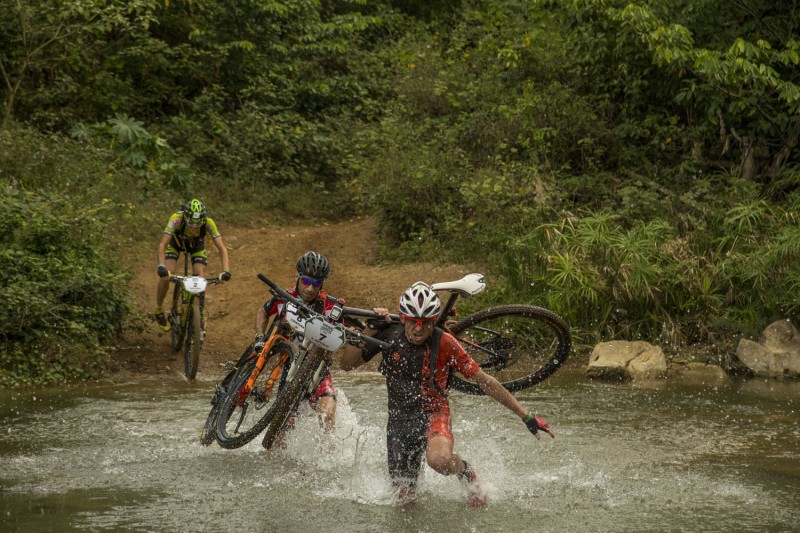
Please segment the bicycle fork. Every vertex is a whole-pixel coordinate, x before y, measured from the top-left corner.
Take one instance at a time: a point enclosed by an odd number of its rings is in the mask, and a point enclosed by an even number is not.
[[[289,342],[287,338],[280,335],[275,335],[269,339],[259,354],[257,361],[248,379],[245,384],[239,392],[238,403],[244,407],[246,399],[254,389],[256,380],[261,373],[268,358],[268,355],[274,346],[276,341],[281,340]],[[272,387],[279,378],[285,364],[289,358],[287,354],[282,353],[276,364],[270,374],[263,392],[264,397],[262,401],[267,402],[271,394]]]

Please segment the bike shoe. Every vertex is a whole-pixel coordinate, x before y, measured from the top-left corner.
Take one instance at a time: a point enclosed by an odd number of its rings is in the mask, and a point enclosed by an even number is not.
[[[460,480],[467,490],[466,503],[473,507],[485,507],[488,503],[488,497],[482,490],[475,471],[473,468],[467,466],[468,470],[464,474],[459,476]]]
[[[168,321],[166,315],[162,312],[158,312],[160,313],[155,313],[155,319],[162,330],[166,332],[170,331],[171,327]]]

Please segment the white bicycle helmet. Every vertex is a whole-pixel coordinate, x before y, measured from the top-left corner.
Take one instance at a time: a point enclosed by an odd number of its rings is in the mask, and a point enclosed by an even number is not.
[[[435,318],[441,313],[441,300],[434,290],[424,282],[419,281],[415,283],[401,295],[399,302],[399,310],[401,315],[414,318]]]

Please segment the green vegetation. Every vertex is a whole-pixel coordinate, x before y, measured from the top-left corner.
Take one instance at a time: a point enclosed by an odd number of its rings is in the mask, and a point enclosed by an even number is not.
[[[0,0],[0,144],[1,218],[7,228],[2,253],[6,323],[0,330],[2,383],[84,377],[126,322],[125,269],[111,259],[164,220],[151,218],[200,190],[220,218],[241,224],[281,209],[286,220],[301,217],[311,208],[300,199],[325,197],[323,218],[375,212],[381,218],[387,259],[435,257],[481,263],[492,276],[496,301],[540,303],[569,318],[581,343],[613,338],[642,338],[674,347],[756,334],[772,320],[795,316],[800,298],[800,232],[795,214],[800,197],[799,3],[756,0],[465,0],[458,2],[402,0],[244,0],[237,2],[177,0]],[[58,330],[58,348],[49,339]]]

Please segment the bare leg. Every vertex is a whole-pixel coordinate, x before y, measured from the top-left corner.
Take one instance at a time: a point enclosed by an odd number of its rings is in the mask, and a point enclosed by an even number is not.
[[[193,263],[192,266],[193,275],[205,277],[206,275],[206,265],[205,265],[201,263]]]
[[[169,285],[169,278],[159,278],[157,288],[156,307],[161,308],[167,294]],[[176,269],[177,263],[176,259],[166,259],[165,265],[169,271],[169,272],[174,274]]]
[[[426,459],[429,466],[437,472],[443,475],[452,475],[460,473],[464,470],[464,463],[458,454],[453,454],[453,441],[443,436],[438,436],[430,439],[428,443],[426,454]]]
[[[457,475],[459,480],[467,490],[467,503],[474,507],[485,507],[488,502],[487,496],[482,490],[475,471],[457,454],[452,454],[453,442],[445,437],[440,436],[429,439],[426,457],[429,466],[439,473],[445,475]]]
[[[324,429],[325,433],[333,433],[335,428],[336,401],[333,397],[327,396],[321,396],[316,402],[315,409],[319,418],[320,426]]]

